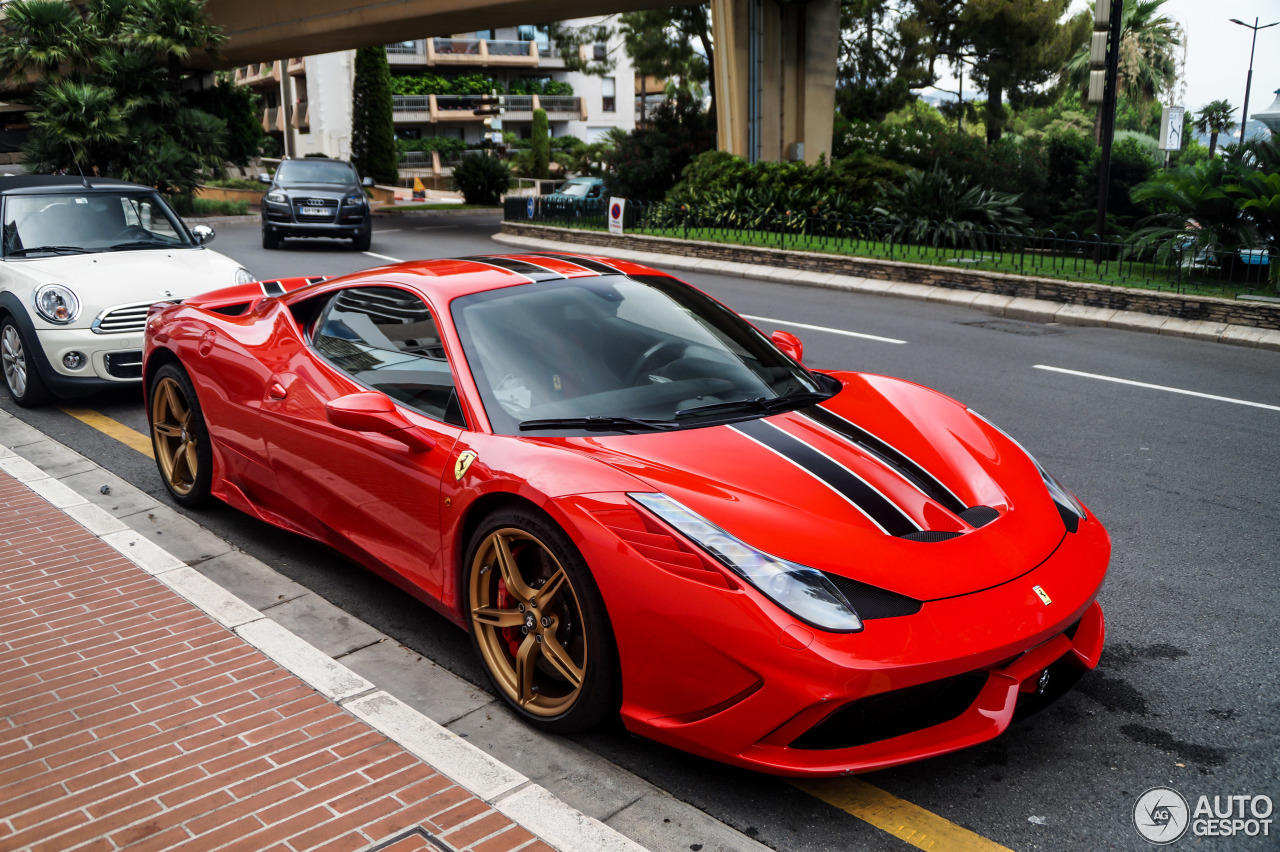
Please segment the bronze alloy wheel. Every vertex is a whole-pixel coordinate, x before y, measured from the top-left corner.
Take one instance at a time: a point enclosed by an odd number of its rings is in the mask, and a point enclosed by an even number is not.
[[[579,596],[564,565],[547,544],[531,533],[515,527],[503,527],[490,532],[475,549],[470,567],[471,626],[481,655],[496,684],[518,708],[535,717],[556,717],[571,711],[582,692],[591,650]]]
[[[167,375],[160,378],[153,388],[151,404],[151,431],[157,462],[169,488],[175,495],[184,496],[192,492],[200,472],[199,455],[199,431],[195,427],[196,413],[183,388],[174,376]]]

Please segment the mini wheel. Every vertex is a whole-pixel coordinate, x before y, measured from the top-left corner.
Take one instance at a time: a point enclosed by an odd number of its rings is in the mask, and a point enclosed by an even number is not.
[[[616,649],[602,598],[585,562],[565,533],[552,520],[534,510],[508,509],[490,515],[473,536],[466,565],[468,616],[474,646],[497,691],[520,716],[537,727],[554,733],[571,733],[594,727],[616,712],[619,679]]]
[[[51,394],[37,369],[32,349],[21,330],[9,316],[0,325],[0,366],[3,370],[5,384],[11,396],[18,405],[25,407],[34,407],[48,400]]]
[[[212,456],[208,434],[201,409],[193,387],[185,371],[178,364],[170,363],[158,369],[150,387],[148,412],[153,446],[158,469],[167,489],[177,503],[193,508],[209,503],[211,491]]]

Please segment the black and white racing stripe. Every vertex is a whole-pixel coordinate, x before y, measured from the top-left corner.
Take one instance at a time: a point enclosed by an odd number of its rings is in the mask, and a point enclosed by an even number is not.
[[[565,276],[545,267],[525,261],[499,256],[473,256],[460,259],[482,264],[517,273],[537,282],[556,280],[565,280]]]
[[[536,253],[532,253],[528,256],[552,259],[576,265],[588,270],[603,274],[621,274],[620,270],[597,260],[574,255],[567,255]]]
[[[277,280],[265,281],[260,282],[261,288],[266,296],[271,297],[276,297],[282,295],[286,292],[282,284]]]
[[[926,496],[945,506],[949,511],[958,514],[967,508],[965,502],[961,500],[941,481],[920,464],[887,442],[863,428],[821,406],[812,406],[800,412],[836,435],[850,441],[888,467]]]
[[[802,469],[843,498],[885,533],[895,536],[903,536],[920,531],[921,527],[906,512],[873,486],[834,459],[768,421],[762,419],[731,424],[727,427],[738,432]]]

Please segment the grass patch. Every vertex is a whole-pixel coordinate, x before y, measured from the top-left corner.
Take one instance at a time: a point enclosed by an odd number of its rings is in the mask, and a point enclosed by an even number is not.
[[[1272,293],[1271,286],[1265,282],[1233,282],[1215,278],[1212,269],[1207,275],[1195,270],[1179,275],[1164,265],[1126,260],[1107,260],[1094,264],[1088,243],[1082,243],[1076,252],[1023,251],[923,246],[848,237],[832,237],[794,232],[769,232],[743,229],[682,227],[664,228],[633,226],[626,233],[713,243],[820,253],[980,271],[996,272],[1170,292],[1188,295],[1233,298],[1242,294]],[[555,226],[602,232],[608,228],[592,223],[546,222]]]
[[[211,180],[206,183],[207,186],[216,188],[237,190],[256,191],[265,191],[267,185],[255,180],[244,178]]]
[[[225,201],[196,198],[189,199],[178,197],[170,201],[176,212],[185,217],[218,216],[244,215],[249,212],[249,203],[245,201]]]

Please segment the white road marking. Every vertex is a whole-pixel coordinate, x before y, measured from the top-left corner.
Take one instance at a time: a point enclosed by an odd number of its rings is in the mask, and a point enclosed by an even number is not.
[[[1280,411],[1280,406],[1267,404],[1234,398],[1142,382],[1097,374],[1044,365],[1034,365],[1035,369],[1043,370],[1120,384],[1190,396],[1217,401],[1276,411]]]
[[[750,320],[773,323],[857,338],[893,344],[905,344],[908,342],[903,340],[814,325],[766,317],[748,315],[744,314],[742,316]]]
[[[371,232],[377,234],[395,233],[400,231],[402,229],[382,229]]]
[[[397,258],[375,253],[370,251],[364,251],[363,254],[372,257],[395,263],[405,262],[401,259]]]
[[[428,225],[424,226],[418,226],[414,228],[414,230],[437,229],[454,229],[458,227],[457,225]]]

